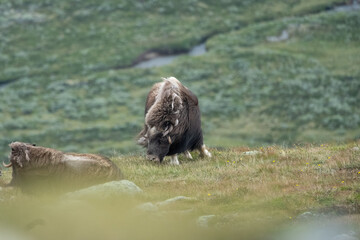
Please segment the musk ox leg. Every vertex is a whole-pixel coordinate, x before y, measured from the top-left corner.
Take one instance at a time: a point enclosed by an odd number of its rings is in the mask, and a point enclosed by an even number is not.
[[[186,157],[186,158],[191,159],[193,159],[191,153],[189,151],[185,151],[184,154]]]
[[[177,154],[170,156],[170,164],[173,165],[179,165],[179,163],[178,159]]]
[[[199,151],[200,151],[200,156],[202,157],[206,157],[204,156],[211,158],[212,156],[212,155],[207,149],[205,145],[202,145]]]

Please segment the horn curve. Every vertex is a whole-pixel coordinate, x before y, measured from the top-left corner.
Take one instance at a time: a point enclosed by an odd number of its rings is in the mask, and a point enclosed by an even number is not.
[[[165,136],[170,132],[172,131],[174,127],[172,126],[174,125],[170,125],[169,129],[164,132],[163,135],[164,136]]]
[[[5,164],[5,162],[2,163],[4,167],[8,168],[12,166],[12,162],[8,163],[10,164]]]

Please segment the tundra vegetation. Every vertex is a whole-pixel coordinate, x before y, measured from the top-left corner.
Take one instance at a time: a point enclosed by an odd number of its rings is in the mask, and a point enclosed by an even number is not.
[[[332,12],[328,10],[338,5],[347,4],[346,0],[298,1],[200,1],[196,0],[131,2],[125,1],[64,1],[59,2],[37,1],[4,1],[0,4],[1,15],[0,94],[0,155],[5,157],[8,143],[19,140],[59,149],[66,152],[77,151],[107,154],[133,152],[141,149],[134,144],[134,136],[142,128],[145,98],[151,86],[162,77],[175,76],[195,93],[199,98],[206,144],[210,146],[236,146],[241,145],[258,146],[271,143],[290,144],[301,141],[318,142],[353,139],[359,137],[359,80],[359,11],[347,12]],[[138,69],[128,68],[143,52],[153,49],[165,53],[185,51],[206,39],[206,55],[195,57],[182,56],[171,65],[150,69]],[[289,34],[289,39],[278,42],[267,42],[267,37],[280,35],[285,29]]]
[[[320,211],[336,215],[347,213],[345,221],[359,223],[359,195],[360,157],[358,152],[360,131],[360,80],[360,31],[360,11],[341,12],[329,11],[337,5],[349,4],[349,0],[285,1],[275,0],[237,1],[233,0],[209,1],[190,0],[180,1],[91,1],[3,0],[0,5],[0,157],[6,159],[9,143],[16,140],[35,143],[68,152],[89,152],[106,154],[118,165],[126,177],[140,186],[145,194],[129,201],[113,198],[106,201],[75,205],[67,213],[57,199],[50,196],[39,197],[24,195],[17,189],[2,189],[0,193],[0,222],[20,229],[38,219],[44,219],[46,225],[34,227],[29,234],[40,239],[91,238],[107,238],[137,234],[157,234],[157,238],[169,238],[167,234],[196,238],[192,231],[197,217],[203,215],[216,215],[209,223],[217,229],[230,229],[223,232],[238,238],[241,234],[261,237],[270,234],[284,224],[291,223],[303,211]],[[176,167],[168,165],[160,166],[147,162],[137,153],[134,137],[143,125],[144,106],[146,95],[153,84],[167,76],[175,76],[199,97],[205,141],[214,156],[211,160],[194,155],[194,161],[180,156],[182,165]],[[141,54],[153,48],[162,54],[184,52],[204,40],[208,53],[196,57],[182,56],[170,65],[149,69],[131,68]],[[127,213],[136,204],[160,201],[179,195],[191,196],[197,200],[175,203],[167,214],[175,214],[176,218],[140,217]],[[11,180],[11,172],[4,170],[0,181],[5,184]],[[259,155],[240,155],[246,150],[259,150]],[[219,237],[215,234],[195,232],[208,239]],[[299,142],[313,142],[308,146],[292,145]],[[185,215],[179,215],[177,211],[187,210]],[[342,143],[319,144],[337,141]]]
[[[43,196],[25,195],[16,189],[1,189],[0,220],[1,225],[21,230],[37,219],[41,219],[45,223],[32,229],[27,234],[38,239],[73,239],[134,239],[138,238],[157,239],[224,239],[238,239],[242,235],[246,239],[269,239],[288,227],[301,224],[298,216],[305,212],[324,217],[320,224],[330,221],[350,223],[353,230],[360,229],[359,207],[360,203],[360,155],[359,142],[342,145],[331,144],[296,146],[289,148],[274,146],[255,148],[212,149],[213,156],[212,160],[200,158],[198,154],[193,154],[193,161],[180,156],[181,166],[175,166],[168,164],[156,165],[137,155],[122,155],[112,158],[129,180],[135,183],[143,190],[143,194],[136,197],[126,198],[116,196],[105,199],[91,199],[67,202],[60,198],[47,195]],[[177,201],[152,212],[134,211],[140,205],[146,202],[156,203],[179,195],[192,198],[188,200]],[[209,229],[198,227],[197,222],[198,216],[215,215],[208,223]],[[7,182],[12,178],[10,172],[6,171],[0,181]],[[247,155],[243,152],[257,150],[257,155]]]

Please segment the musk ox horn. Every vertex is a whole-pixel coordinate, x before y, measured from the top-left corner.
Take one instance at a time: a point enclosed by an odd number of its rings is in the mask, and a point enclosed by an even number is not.
[[[4,167],[8,168],[12,166],[12,162],[8,163],[10,164],[5,164],[4,162],[2,163]]]
[[[163,132],[163,136],[169,135],[167,134],[173,130],[173,125],[170,125],[170,127],[166,129],[164,133]]]
[[[137,142],[138,144],[143,146],[147,146],[148,142],[147,137],[145,136],[141,137],[140,137]]]
[[[172,140],[170,136],[168,136],[168,140],[169,144],[172,144]]]

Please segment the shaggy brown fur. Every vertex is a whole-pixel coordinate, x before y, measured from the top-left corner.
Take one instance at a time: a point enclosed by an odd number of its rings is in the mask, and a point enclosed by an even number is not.
[[[138,134],[138,144],[147,148],[147,155],[148,159],[162,161],[163,157],[197,149],[201,152],[207,151],[203,145],[203,139],[201,127],[200,111],[197,97],[186,87],[182,85],[180,81],[173,77],[163,78],[163,81],[154,85],[148,94],[145,106],[145,122],[143,130]]]
[[[100,155],[90,154],[64,153],[54,149],[36,146],[26,143],[18,142],[14,142],[9,145],[11,147],[10,162],[6,167],[12,167],[13,172],[12,175],[13,177],[9,185],[22,187],[29,186],[45,181],[46,182],[50,181],[54,182],[67,183],[74,185],[81,182],[78,186],[89,185],[114,180],[121,179],[122,175],[120,169],[109,159]]]
[[[172,77],[168,79],[164,79],[164,82],[156,83],[150,91],[147,97],[145,109],[145,122],[144,129],[139,133],[138,138],[145,136],[148,132],[149,128],[155,126],[157,130],[165,133],[166,128],[169,123],[172,127],[171,135],[176,135],[184,133],[189,123],[188,105],[192,108],[198,108],[198,99],[189,89],[184,86],[175,78]],[[141,139],[138,144],[142,145]],[[175,84],[178,88],[174,87]]]

